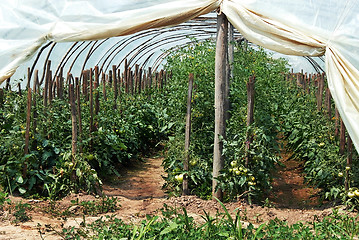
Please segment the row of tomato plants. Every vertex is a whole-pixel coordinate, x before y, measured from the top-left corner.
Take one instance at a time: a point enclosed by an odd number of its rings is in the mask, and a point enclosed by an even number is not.
[[[48,107],[37,103],[36,110],[37,114],[36,121],[37,125],[36,129],[31,128],[30,135],[29,153],[24,156],[24,143],[26,112],[26,95],[19,96],[16,92],[5,91],[4,102],[0,109],[0,182],[4,191],[11,193],[18,192],[24,196],[60,198],[72,191],[84,190],[91,192],[97,192],[102,183],[101,179],[112,174],[118,174],[118,167],[129,163],[154,146],[164,134],[159,119],[161,115],[154,103],[156,98],[149,98],[147,93],[135,95],[128,95],[122,94],[117,101],[117,108],[114,109],[113,93],[107,88],[107,99],[100,99],[100,113],[94,117],[94,125],[98,128],[89,135],[90,119],[89,102],[81,97],[82,121],[83,134],[79,135],[78,148],[83,150],[77,154],[74,161],[72,161],[71,146],[72,130],[70,109],[68,100],[54,99]],[[42,102],[41,95],[35,95],[38,103]],[[25,164],[27,169],[24,174]]]
[[[188,73],[195,73],[194,93],[192,100],[192,127],[190,151],[190,165],[189,176],[191,193],[204,198],[210,198],[212,185],[212,166],[214,107],[214,69],[215,47],[213,41],[200,42],[193,40],[192,44],[168,55],[166,69],[172,72],[172,77],[163,90],[143,93],[135,96],[121,93],[115,110],[112,93],[108,90],[108,99],[100,99],[100,112],[95,118],[96,131],[89,135],[89,103],[82,99],[83,135],[79,137],[82,141],[82,153],[77,154],[75,164],[71,160],[71,120],[68,102],[56,98],[49,107],[37,106],[37,129],[31,133],[30,153],[24,156],[25,97],[18,96],[15,92],[6,92],[4,105],[0,108],[0,158],[1,184],[6,191],[11,192],[18,191],[25,195],[47,196],[54,198],[65,196],[69,191],[83,189],[96,192],[96,186],[101,185],[101,178],[107,176],[109,171],[115,175],[120,164],[126,164],[162,140],[167,138],[166,156],[163,164],[166,171],[166,188],[174,195],[180,194],[183,171],[185,118],[188,80]],[[224,141],[225,166],[219,179],[219,186],[225,191],[227,199],[233,199],[245,192],[256,199],[264,199],[271,189],[272,175],[279,158],[280,142],[279,135],[283,135],[295,157],[305,161],[306,178],[309,183],[323,189],[323,196],[356,204],[358,199],[355,195],[349,199],[344,187],[342,173],[345,167],[345,156],[339,155],[338,142],[332,133],[333,123],[316,110],[314,95],[305,95],[292,83],[284,81],[283,73],[288,72],[285,60],[275,60],[262,49],[256,49],[244,44],[236,45],[230,91],[230,118],[227,122],[227,135]],[[255,122],[250,126],[246,127],[246,114],[247,108],[246,83],[251,75],[256,75],[255,92]],[[250,153],[251,159],[248,165],[244,164],[246,137],[249,132],[253,137]],[[358,174],[355,161],[353,161],[350,193],[355,193]],[[26,176],[22,173],[25,162],[28,167]],[[71,177],[75,172],[77,177],[75,182]],[[39,95],[37,102],[42,102]]]
[[[358,157],[355,151],[353,158],[353,164],[349,170],[350,180],[350,189],[345,191],[343,174],[346,170],[346,154],[340,156],[338,137],[334,137],[334,121],[330,119],[322,112],[317,111],[314,85],[311,94],[305,94],[294,82],[285,81],[284,74],[288,72],[286,60],[280,59],[274,59],[262,49],[249,47],[246,43],[236,45],[233,64],[233,77],[230,81],[230,117],[227,123],[227,135],[224,141],[225,166],[219,178],[220,186],[225,192],[227,201],[245,193],[258,200],[263,200],[271,190],[272,175],[278,165],[281,148],[293,152],[293,157],[304,162],[304,170],[306,182],[310,185],[320,188],[322,199],[334,200],[351,204],[358,206],[359,196],[354,195],[358,190]],[[166,184],[172,194],[177,195],[181,193],[181,184],[183,173],[184,137],[187,85],[188,73],[195,73],[194,90],[192,104],[192,127],[190,153],[190,166],[189,175],[191,192],[203,198],[211,198],[212,174],[212,162],[214,122],[214,73],[215,43],[210,41],[200,42],[194,40],[191,45],[169,55],[166,68],[174,74],[165,99],[167,111],[173,123],[172,134],[169,138],[167,156],[163,164],[168,174]],[[254,124],[246,126],[247,105],[246,84],[251,75],[256,75],[255,92],[255,105]],[[251,160],[246,167],[245,163],[247,134],[251,134],[253,138],[250,151]]]

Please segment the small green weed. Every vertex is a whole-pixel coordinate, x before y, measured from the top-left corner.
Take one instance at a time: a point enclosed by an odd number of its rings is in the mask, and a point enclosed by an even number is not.
[[[82,213],[85,215],[90,215],[92,216],[105,213],[114,212],[120,208],[120,205],[117,203],[119,202],[117,198],[113,197],[104,196],[98,201],[81,201],[80,203],[78,199],[74,200],[71,201],[73,205],[78,205],[82,207]]]
[[[16,219],[12,221],[15,223],[26,222],[31,220],[33,218],[27,214],[27,210],[31,210],[32,209],[31,205],[27,204],[28,203],[22,204],[24,203],[20,202],[15,205],[15,213],[14,211],[13,215],[15,218]]]

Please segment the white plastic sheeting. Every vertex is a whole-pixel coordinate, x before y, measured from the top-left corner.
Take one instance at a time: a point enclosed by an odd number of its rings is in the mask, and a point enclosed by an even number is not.
[[[18,66],[23,63],[33,55],[37,49],[48,41],[62,42],[100,39],[134,33],[145,29],[162,27],[177,24],[219,8],[228,18],[231,23],[249,40],[266,48],[286,54],[305,56],[319,56],[325,54],[326,68],[330,90],[349,133],[357,150],[359,149],[359,0],[298,0],[294,1],[280,0],[129,0],[94,0],[90,1],[72,0],[0,0],[0,83],[13,74]]]

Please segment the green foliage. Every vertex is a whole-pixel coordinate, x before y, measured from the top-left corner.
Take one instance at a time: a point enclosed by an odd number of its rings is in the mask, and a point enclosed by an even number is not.
[[[82,211],[84,215],[89,215],[94,216],[100,214],[112,212],[114,212],[119,209],[118,198],[114,197],[103,196],[99,201],[83,201],[79,202],[79,200],[73,200],[70,202],[74,205],[78,205],[82,207]]]
[[[20,202],[16,204],[14,208],[14,211],[13,216],[16,218],[12,221],[15,223],[26,222],[31,220],[32,219],[31,216],[28,215],[26,211],[29,210],[31,210],[31,206],[30,205],[26,203],[24,204],[21,202]]]
[[[24,155],[24,143],[26,112],[26,96],[9,91],[4,91],[4,103],[0,109],[0,183],[6,192],[12,193],[17,192],[25,196],[48,197],[52,199],[58,199],[73,191],[84,190],[88,192],[97,192],[101,190],[101,182],[99,177],[106,177],[110,174],[118,174],[116,169],[121,164],[126,164],[144,154],[161,140],[170,126],[165,123],[166,119],[162,115],[156,101],[156,94],[160,94],[160,90],[150,90],[141,94],[133,95],[122,92],[117,99],[115,108],[113,89],[107,88],[107,99],[100,98],[100,109],[99,114],[94,116],[94,130],[90,135],[90,108],[85,96],[81,96],[81,107],[82,133],[78,137],[78,153],[73,157],[71,153],[72,124],[68,101],[55,98],[47,108],[42,105],[43,100],[40,95],[34,94],[37,104],[36,109],[37,115],[36,119],[37,125],[36,129],[30,128],[30,135],[29,154]],[[96,94],[102,94],[102,88]],[[149,98],[150,94],[155,97]]]
[[[166,206],[162,209],[162,213],[163,217],[154,216],[154,217],[149,216],[138,225],[126,224],[120,219],[111,216],[107,216],[99,219],[92,223],[84,224],[82,228],[64,228],[60,235],[65,239],[112,239],[115,237],[117,239],[166,239],[234,239],[238,240],[247,239],[331,239],[355,239],[359,233],[359,225],[356,217],[350,217],[343,214],[339,214],[337,210],[322,219],[316,218],[310,222],[300,222],[290,225],[285,221],[275,219],[256,227],[251,224],[245,227],[241,221],[244,217],[240,215],[240,211],[236,211],[233,218],[233,213],[229,212],[221,202],[223,209],[223,213],[218,213],[213,217],[206,213],[202,216],[204,223],[200,224],[194,221],[194,219],[188,215],[185,207],[180,211],[177,209]]]
[[[261,49],[256,50],[243,44],[236,46],[234,64],[234,77],[231,81],[230,94],[230,118],[227,122],[227,137],[224,141],[224,153],[226,157],[225,168],[219,178],[220,182],[219,187],[226,191],[227,199],[232,199],[246,191],[251,195],[260,196],[264,189],[270,189],[270,173],[278,159],[278,149],[277,136],[279,129],[278,120],[274,117],[278,107],[267,103],[274,102],[277,94],[281,94],[280,84],[282,79],[282,73],[286,71],[285,61],[273,59]],[[185,114],[186,110],[187,81],[189,73],[194,73],[194,91],[192,101],[192,116],[190,156],[191,164],[189,173],[190,187],[193,193],[203,198],[211,198],[214,122],[214,59],[215,47],[213,41],[199,42],[193,40],[192,44],[169,55],[166,68],[172,72],[173,76],[168,87],[169,91],[166,95],[166,109],[175,125],[172,132],[173,136],[169,137],[168,150],[164,165],[168,174],[167,181],[167,187],[172,190],[173,195],[181,192],[181,183],[174,179],[176,175],[183,173],[184,141]],[[247,98],[245,85],[251,75],[256,75],[256,100],[255,123],[247,128],[246,123]],[[254,160],[245,168],[245,145],[247,133],[254,136],[250,154]],[[246,170],[238,174],[239,167]],[[235,162],[236,167],[231,167],[230,162]]]
[[[214,65],[215,47],[213,41],[200,42],[193,40],[191,44],[184,48],[175,52],[171,52],[167,60],[166,70],[172,72],[172,77],[169,82],[162,100],[165,104],[162,105],[163,110],[169,118],[172,124],[168,143],[167,144],[168,151],[167,156],[164,162],[164,167],[168,175],[166,179],[168,188],[176,195],[180,193],[181,183],[175,180],[174,177],[179,174],[183,174],[184,138],[185,118],[188,88],[188,79],[189,73],[194,73],[194,85],[192,101],[192,126],[190,150],[191,160],[191,169],[189,174],[190,180],[190,187],[193,193],[204,198],[209,198],[211,191],[212,148],[214,125],[213,127],[214,117]]]
[[[318,112],[317,110],[315,93],[316,89],[312,87],[309,94],[305,93],[292,82],[288,82],[286,86],[287,93],[282,95],[285,100],[283,104],[278,107],[278,114],[280,115],[281,131],[284,135],[284,138],[287,143],[286,147],[294,152],[292,157],[304,161],[305,180],[309,184],[322,189],[321,193],[323,197],[331,201],[342,202],[355,207],[359,206],[357,199],[348,197],[348,192],[354,192],[359,185],[358,178],[358,161],[354,160],[359,158],[355,150],[353,154],[353,163],[352,167],[346,170],[347,152],[343,156],[339,152],[339,138],[334,135],[335,131],[335,116],[330,120],[325,112]],[[346,171],[348,171],[350,191],[345,191],[344,186]]]

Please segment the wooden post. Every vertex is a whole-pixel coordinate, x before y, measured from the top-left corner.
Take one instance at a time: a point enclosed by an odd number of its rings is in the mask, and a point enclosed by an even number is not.
[[[143,84],[142,77],[143,71],[141,67],[139,70],[139,89],[138,93],[140,94],[143,89]]]
[[[31,112],[31,100],[32,96],[31,93],[32,89],[28,87],[27,104],[26,123],[25,140],[24,154],[27,155],[29,152],[29,148],[30,130]],[[28,166],[27,165],[27,160],[24,161],[23,170],[23,178],[26,178]]]
[[[31,74],[31,70],[29,66],[27,69],[27,82],[26,89],[30,88],[30,84]]]
[[[129,89],[132,96],[134,92],[133,79],[133,73],[130,66],[129,68],[128,66],[128,79],[129,79],[128,81]]]
[[[18,83],[18,95],[21,96],[22,96],[21,91],[21,83]]]
[[[254,106],[255,86],[255,76],[251,76],[247,84],[247,127],[249,127],[254,121]],[[251,157],[249,152],[251,143],[253,140],[253,136],[251,132],[247,131],[246,141],[245,148],[246,149],[245,156],[245,167],[248,167]]]
[[[52,89],[53,89],[52,75],[52,71],[50,70],[49,74],[48,85],[48,99],[50,106],[51,104],[51,103],[53,99]]]
[[[93,76],[92,67],[90,70],[90,91],[89,93],[90,97],[89,95],[90,101],[90,107],[89,105],[90,109],[90,127],[89,125],[90,136],[94,129],[93,124],[93,117],[94,119],[93,114]]]
[[[95,87],[94,85],[95,91],[95,115],[98,115],[99,111],[100,104],[99,103],[99,88],[98,90],[99,86],[99,70],[98,66],[95,66]]]
[[[127,59],[125,59],[124,70],[124,74],[123,78],[124,78],[125,89],[125,93],[128,93],[129,92],[128,79],[128,68]]]
[[[49,84],[50,72],[51,64],[51,60],[48,60],[47,65],[45,79],[45,85],[43,91],[43,103],[46,108],[48,104],[48,94]]]
[[[191,109],[192,93],[194,76],[192,73],[188,75],[190,76],[189,77],[188,91],[187,104],[186,122],[185,135],[185,153],[183,165],[184,165],[184,170],[186,173],[184,174],[183,183],[183,195],[187,195],[189,194],[188,181],[188,175],[187,173],[189,169],[189,150],[190,144],[191,124]]]
[[[350,175],[350,171],[352,164],[353,146],[352,140],[350,136],[348,136],[348,142],[347,140],[348,147],[348,151],[347,162],[346,166],[350,168],[346,168],[345,179],[345,190],[348,191],[349,189]]]
[[[116,75],[117,72],[116,69],[116,65],[113,65],[112,67],[112,71],[113,87],[114,91],[115,105],[116,105],[116,102],[118,94],[117,81],[118,83]],[[116,106],[114,107],[116,108]]]
[[[69,90],[71,115],[72,127],[72,162],[75,163],[75,159],[77,151],[77,125],[76,108],[74,94],[74,85],[72,84],[69,85]],[[73,172],[72,174],[72,179],[73,181],[76,177],[76,176]]]
[[[134,93],[137,93],[138,91],[139,86],[138,88],[139,80],[139,65],[137,64],[135,64],[134,80],[135,81],[134,88]]]
[[[79,150],[81,154],[83,152],[82,143],[82,126],[81,109],[81,102],[80,93],[81,95],[80,89],[80,85],[77,85],[76,88],[77,95],[76,93],[77,99],[77,107],[78,125],[79,129],[78,133],[79,139]]]
[[[34,137],[37,132],[37,101],[36,97],[37,93],[37,86],[38,74],[38,70],[35,70],[34,74],[33,83],[33,92],[32,107],[33,111],[32,112],[32,134]],[[34,138],[32,143],[32,147],[34,150],[37,146],[37,142],[35,138]]]
[[[225,109],[226,104],[225,103],[229,95],[227,91],[228,81],[228,73],[227,69],[228,61],[228,21],[225,15],[222,13],[217,16],[217,39],[216,44],[215,77],[215,123],[214,136],[213,171],[213,179],[212,192],[213,196],[220,200],[223,200],[223,194],[222,190],[217,188],[217,178],[224,166],[223,141],[219,138],[226,138],[226,121],[227,109]]]
[[[34,74],[33,89],[34,94],[33,95],[33,133],[35,136],[37,125],[37,113],[36,106],[37,108],[36,94],[38,90],[37,91],[38,75],[38,70],[35,70]]]
[[[24,153],[25,155],[29,153],[29,147],[30,131],[31,111],[31,107],[32,93],[32,89],[30,88],[28,88],[27,101],[27,106],[26,123],[25,140],[25,146]]]
[[[10,76],[6,81],[6,85],[5,89],[8,91],[11,90],[10,81]]]
[[[342,119],[340,121],[340,138],[339,153],[342,155],[344,155],[345,149],[346,138],[345,133],[345,126]]]

